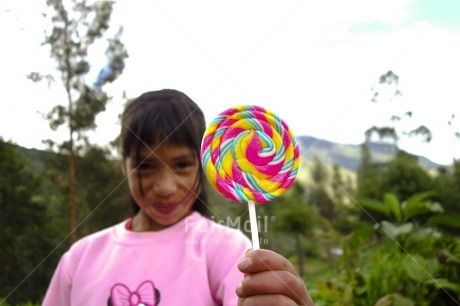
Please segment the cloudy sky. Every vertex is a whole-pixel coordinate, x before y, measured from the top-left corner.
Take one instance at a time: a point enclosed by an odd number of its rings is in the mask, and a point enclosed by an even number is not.
[[[113,139],[119,131],[118,115],[124,102],[121,97],[124,90],[130,98],[148,90],[174,88],[185,92],[201,106],[209,122],[222,111],[237,104],[257,104],[278,113],[298,135],[308,135],[342,143],[362,143],[366,129],[374,125],[380,126],[391,125],[390,117],[412,111],[413,117],[400,124],[408,129],[423,124],[433,132],[432,144],[422,144],[417,140],[401,140],[402,147],[416,154],[421,154],[440,164],[449,164],[454,157],[460,158],[460,139],[455,139],[454,132],[460,132],[460,118],[455,119],[450,127],[447,123],[453,113],[460,117],[460,2],[456,0],[393,0],[381,1],[359,0],[296,0],[210,1],[161,0],[155,1],[117,0],[111,25],[124,27],[123,40],[130,54],[124,73],[115,83],[105,87],[114,98],[105,113],[98,117],[98,128],[92,140],[104,144]],[[53,72],[54,63],[50,60],[48,50],[41,46],[47,21],[41,15],[45,0],[0,0],[0,82],[2,89],[0,108],[0,136],[23,146],[43,148],[42,139],[59,137],[59,133],[52,133],[41,115],[63,100],[63,90],[57,85],[33,84],[24,77],[30,71]],[[392,100],[383,99],[378,103],[371,103],[372,89],[377,85],[379,77],[389,70],[398,75],[401,96]],[[104,66],[106,41],[101,41],[90,51],[92,70],[88,76],[88,82],[92,83],[98,70]]]

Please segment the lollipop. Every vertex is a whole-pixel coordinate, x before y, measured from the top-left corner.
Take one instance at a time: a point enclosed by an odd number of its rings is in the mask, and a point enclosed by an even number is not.
[[[251,105],[242,105],[226,110],[213,120],[205,132],[201,149],[201,157],[204,170],[212,186],[225,197],[237,203],[248,203],[253,244],[254,249],[259,248],[259,243],[254,202],[262,204],[274,199],[286,191],[292,184],[298,171],[300,154],[296,139],[286,123],[274,113],[262,107]]]

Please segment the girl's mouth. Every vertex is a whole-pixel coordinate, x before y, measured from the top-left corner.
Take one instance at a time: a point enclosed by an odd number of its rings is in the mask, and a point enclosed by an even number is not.
[[[154,209],[158,212],[163,215],[168,215],[170,214],[178,207],[179,203],[170,203],[166,204],[158,204],[153,206]]]

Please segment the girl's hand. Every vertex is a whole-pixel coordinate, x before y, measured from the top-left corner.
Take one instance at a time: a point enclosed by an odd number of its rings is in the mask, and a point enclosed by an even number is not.
[[[239,298],[238,306],[260,305],[264,305],[268,306],[273,305],[291,305],[314,306],[313,302],[306,289],[304,282],[297,274],[292,264],[284,257],[272,251],[263,249],[255,250],[250,249],[246,254],[245,257],[241,259],[238,265],[239,270],[245,274],[244,280],[236,287],[236,293]]]

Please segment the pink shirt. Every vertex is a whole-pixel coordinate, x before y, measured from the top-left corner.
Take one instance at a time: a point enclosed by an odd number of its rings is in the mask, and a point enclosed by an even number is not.
[[[251,246],[249,239],[238,230],[222,226],[195,212],[183,220],[164,230],[156,232],[135,232],[125,229],[126,221],[81,239],[64,254],[55,272],[43,303],[44,306],[98,306],[183,305],[237,305],[236,285],[243,280],[243,275],[237,268],[237,263]]]

